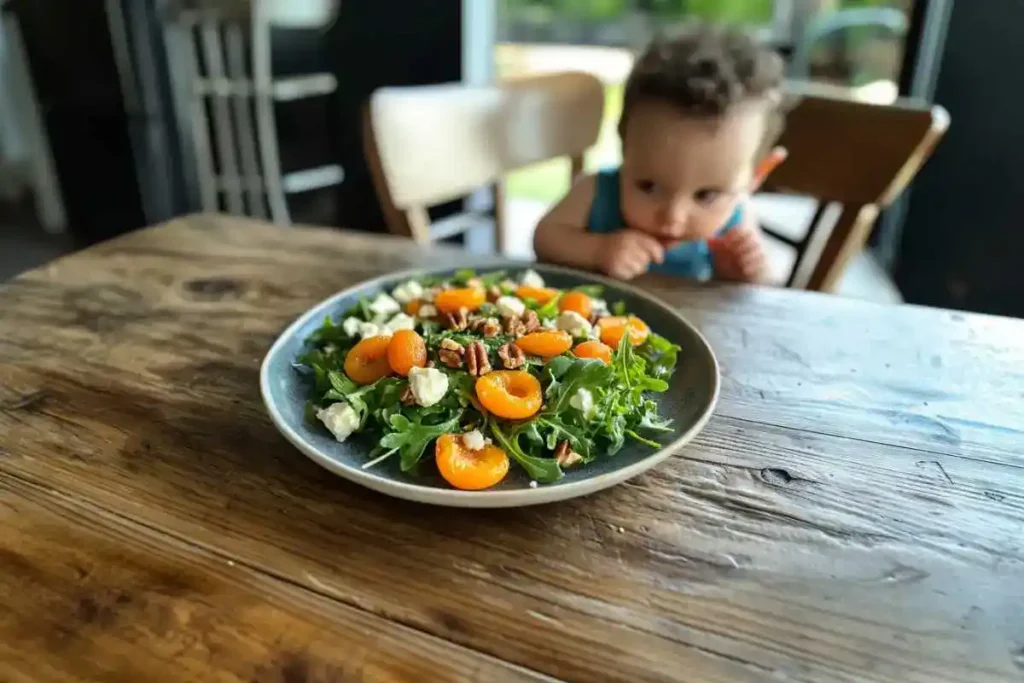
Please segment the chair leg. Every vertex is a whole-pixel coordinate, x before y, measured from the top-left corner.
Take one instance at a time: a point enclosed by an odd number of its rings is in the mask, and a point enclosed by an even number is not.
[[[251,86],[248,93],[237,93],[233,102],[236,128],[240,146],[243,189],[248,198],[250,215],[259,218],[265,218],[266,214],[260,171],[257,156],[257,141],[250,105],[253,93]],[[229,78],[236,83],[251,82],[246,73],[245,60],[245,45],[243,27],[236,21],[231,21],[226,28],[227,61]]]
[[[794,285],[803,260],[807,253],[807,250],[815,231],[821,222],[828,206],[828,202],[819,202],[810,223],[806,234],[802,240],[800,240],[793,245],[796,250],[796,257],[790,274],[786,283],[786,288],[792,288]]]
[[[808,282],[808,289],[818,291],[833,291],[850,260],[862,249],[879,214],[878,206],[872,204],[863,206],[858,210],[846,210],[833,229]]]
[[[291,223],[282,183],[276,124],[274,112],[273,87],[271,71],[270,28],[263,0],[251,0],[252,58],[254,78],[254,93],[259,144],[263,170],[263,178],[272,220],[277,224],[287,225]]]

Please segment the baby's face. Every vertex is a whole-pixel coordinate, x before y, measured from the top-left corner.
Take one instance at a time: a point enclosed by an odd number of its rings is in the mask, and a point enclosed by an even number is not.
[[[708,239],[726,222],[751,183],[755,162],[765,131],[765,114],[763,108],[753,105],[741,107],[719,119],[700,119],[685,117],[669,105],[658,103],[640,103],[630,113],[624,133],[621,178],[621,200],[623,215],[628,226],[656,236],[665,241]]]

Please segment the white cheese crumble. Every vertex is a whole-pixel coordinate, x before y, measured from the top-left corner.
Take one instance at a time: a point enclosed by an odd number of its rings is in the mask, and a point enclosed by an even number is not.
[[[386,324],[385,329],[391,333],[404,329],[411,330],[415,329],[415,318],[412,317],[404,313],[400,313],[396,315]]]
[[[517,297],[509,296],[502,296],[496,300],[495,305],[500,315],[505,316],[513,317],[522,315],[526,309],[525,303]]]
[[[530,269],[521,274],[520,281],[521,284],[527,286],[540,288],[545,286],[545,282],[541,276],[535,271]]]
[[[343,330],[347,336],[353,337],[359,333],[360,327],[363,323],[363,321],[355,317],[348,317],[343,321],[342,326]]]
[[[383,326],[372,322],[360,322],[359,333],[360,337],[364,339],[379,336],[391,336],[392,332]]]
[[[400,304],[392,297],[385,293],[380,293],[369,306],[370,310],[379,316],[386,316],[400,312],[401,308]]]
[[[438,310],[434,305],[430,304],[422,304],[416,313],[419,318],[430,318],[438,316]]]
[[[462,439],[463,445],[468,449],[474,451],[478,451],[484,448],[487,443],[489,442],[477,428],[473,430],[463,434]]]
[[[405,304],[422,297],[424,293],[423,287],[416,280],[410,280],[395,288],[392,292],[392,297],[400,303]]]
[[[429,407],[439,402],[445,395],[449,386],[448,376],[436,368],[419,368],[415,367],[410,370],[409,375],[410,388],[417,403],[422,406]]]
[[[538,482],[534,480],[531,480],[529,484],[530,488],[534,488],[534,489],[538,488]]]
[[[587,419],[592,418],[596,409],[594,402],[592,393],[587,389],[581,388],[569,399],[570,406],[582,412]]]
[[[564,311],[557,317],[557,329],[565,331],[574,337],[588,337],[592,331],[592,327],[588,320],[575,311]]]
[[[349,404],[339,402],[317,411],[317,417],[334,436],[340,442],[344,442],[350,434],[358,430],[360,421],[357,413]]]
[[[609,309],[606,300],[598,298],[591,298],[593,313],[599,316],[605,316],[609,314]]]
[[[424,301],[431,302],[435,300],[436,296],[442,289],[438,287],[431,287],[424,290],[421,297]]]

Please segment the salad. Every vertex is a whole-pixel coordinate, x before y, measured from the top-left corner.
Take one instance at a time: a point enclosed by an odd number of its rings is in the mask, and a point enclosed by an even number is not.
[[[528,269],[513,280],[504,272],[478,273],[465,269],[449,277],[412,279],[387,292],[362,300],[336,320],[329,317],[308,338],[295,367],[310,378],[305,417],[343,441],[354,435],[368,439],[372,448],[364,469],[397,458],[403,472],[415,473],[431,456],[444,480],[458,489],[481,490],[501,482],[513,462],[531,477],[531,486],[556,482],[568,468],[583,467],[597,458],[616,455],[629,439],[658,449],[657,434],[673,431],[669,420],[662,418],[653,395],[667,390],[680,348],[654,332],[620,302],[608,307],[601,286],[585,285],[563,290],[548,287],[537,273]]]

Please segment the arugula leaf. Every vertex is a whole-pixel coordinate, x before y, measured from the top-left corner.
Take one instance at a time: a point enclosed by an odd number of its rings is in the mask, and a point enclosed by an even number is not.
[[[542,320],[553,318],[558,316],[559,312],[558,304],[562,296],[561,292],[545,304],[536,309],[538,317]]]
[[[681,347],[671,342],[664,337],[651,333],[643,344],[635,352],[647,361],[650,374],[656,377],[666,377],[672,374],[677,364],[679,354]]]
[[[623,316],[627,314],[627,309],[626,305],[624,301],[616,301],[611,307],[611,311],[613,315],[618,316]]]
[[[484,287],[490,287],[496,285],[506,277],[507,271],[503,270],[495,271],[480,276],[480,279]]]
[[[428,426],[411,420],[401,414],[395,414],[390,417],[389,425],[392,430],[379,439],[379,446],[390,451],[399,453],[401,471],[407,472],[413,469],[421,459],[428,445],[443,434],[457,432],[462,415],[461,410],[447,421],[433,426]]]
[[[529,455],[520,447],[518,440],[527,428],[521,425],[506,435],[498,425],[492,422],[490,426],[490,432],[498,443],[526,472],[533,479],[540,483],[552,483],[562,478],[564,474],[556,460]]]
[[[460,285],[465,285],[468,281],[476,276],[476,271],[473,269],[460,269],[455,272],[452,277],[453,283]]]
[[[604,291],[604,287],[601,285],[581,285],[572,288],[572,291],[577,291],[585,294],[591,297],[600,298]]]

